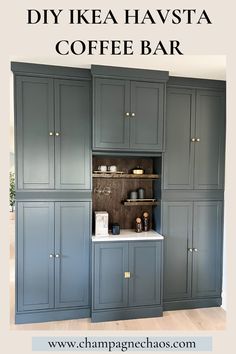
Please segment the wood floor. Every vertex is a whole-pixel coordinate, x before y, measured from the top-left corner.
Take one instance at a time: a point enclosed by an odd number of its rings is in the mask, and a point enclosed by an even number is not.
[[[48,322],[44,323],[15,325],[14,322],[14,247],[14,215],[10,212],[10,235],[11,239],[10,260],[10,288],[11,299],[10,328],[13,330],[90,330],[140,330],[168,331],[173,330],[196,331],[201,330],[224,330],[226,327],[226,312],[221,308],[208,308],[188,310],[169,311],[165,311],[163,317],[150,318],[146,319],[140,319],[121,321],[104,322],[100,323],[91,323],[91,320],[87,318],[83,319],[62,321]]]

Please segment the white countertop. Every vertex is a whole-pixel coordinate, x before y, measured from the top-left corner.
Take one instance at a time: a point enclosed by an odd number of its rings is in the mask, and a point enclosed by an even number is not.
[[[146,232],[137,233],[132,229],[121,229],[119,235],[113,235],[109,233],[109,236],[93,236],[92,238],[92,242],[111,241],[130,241],[149,240],[162,240],[165,238],[154,230],[150,230]]]

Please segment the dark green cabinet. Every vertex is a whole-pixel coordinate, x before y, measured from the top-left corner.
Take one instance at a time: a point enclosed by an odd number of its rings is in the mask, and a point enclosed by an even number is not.
[[[17,311],[21,311],[50,309],[54,307],[54,258],[51,257],[54,253],[54,207],[52,202],[29,202],[23,203],[19,202],[17,206],[18,213],[17,216],[18,221],[17,260]]]
[[[139,317],[150,317],[162,315],[162,241],[145,241],[99,242],[95,241],[93,245],[92,298],[92,321],[123,319]]]
[[[22,76],[18,76],[15,81],[16,117],[16,163],[17,189],[50,189],[54,187],[54,142],[49,133],[54,131],[54,116],[53,93],[53,81],[48,78]]]
[[[38,317],[42,316],[41,310],[55,310],[60,308],[61,310],[89,308],[89,257],[90,217],[90,202],[18,202],[17,209],[18,213],[17,217],[18,221],[17,284],[17,305],[16,322],[28,321],[37,321]],[[47,314],[45,311],[43,320],[47,320]],[[37,312],[29,314],[29,310]]]
[[[151,242],[142,242],[129,242],[129,268],[131,275],[129,283],[129,306],[141,306],[150,305],[161,304],[162,292],[161,274],[162,264],[162,249],[159,243]]]
[[[16,134],[17,156],[17,189],[91,189],[90,172],[90,83],[86,81],[57,79],[22,76],[16,76]]]
[[[223,189],[224,183],[224,150],[225,128],[225,99],[223,91],[212,90],[206,89],[202,90],[198,89],[189,89],[177,87],[168,87],[167,92],[166,145],[166,150],[164,154],[164,189],[193,189],[197,190],[218,189]]]
[[[128,269],[128,243],[116,242],[118,243],[106,243],[100,244],[95,244],[94,257],[94,290],[93,294],[94,302],[94,308],[99,309],[125,307],[128,305],[128,281],[124,278],[124,274]]]
[[[192,300],[217,298],[221,299],[221,287],[222,275],[221,271],[222,265],[222,222],[223,214],[221,201],[196,201],[194,202],[163,202],[163,235],[165,236],[164,257],[164,303],[170,306],[171,302],[182,305],[187,304],[186,300]]]
[[[94,78],[94,101],[93,124],[93,150],[114,150],[137,151],[162,151],[163,139],[164,101],[164,83],[146,82],[104,78]]]

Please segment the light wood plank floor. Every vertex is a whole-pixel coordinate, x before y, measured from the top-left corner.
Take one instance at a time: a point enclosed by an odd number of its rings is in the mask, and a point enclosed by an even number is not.
[[[145,331],[155,330],[159,331],[172,330],[196,331],[201,330],[224,330],[226,327],[226,312],[221,308],[208,308],[188,310],[169,311],[165,311],[163,317],[150,318],[146,319],[140,319],[121,321],[116,321],[97,323],[91,323],[91,320],[87,318],[83,319],[62,321],[49,322],[33,324],[14,325],[14,268],[15,264],[14,259],[14,215],[10,212],[10,238],[11,242],[10,247],[10,294],[11,298],[10,321],[10,328],[13,330],[89,330],[147,330]]]

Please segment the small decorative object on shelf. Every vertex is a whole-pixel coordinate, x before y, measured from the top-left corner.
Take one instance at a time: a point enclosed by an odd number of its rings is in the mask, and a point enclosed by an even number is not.
[[[137,174],[140,175],[144,174],[144,169],[138,166],[139,167],[134,168],[132,171],[133,174]]]
[[[120,233],[120,225],[118,223],[114,223],[113,225],[112,223],[111,229],[112,235],[119,235]]]
[[[150,221],[149,214],[148,212],[144,212],[143,215],[143,231],[149,231],[150,227]]]
[[[138,192],[134,190],[135,191],[131,191],[130,194],[130,199],[132,200],[136,200],[138,197]]]
[[[136,224],[135,231],[138,233],[142,232],[142,222],[141,218],[137,217],[136,220]]]
[[[145,192],[144,188],[139,188],[137,192],[138,192],[138,198],[140,199],[144,199],[145,197]]]

